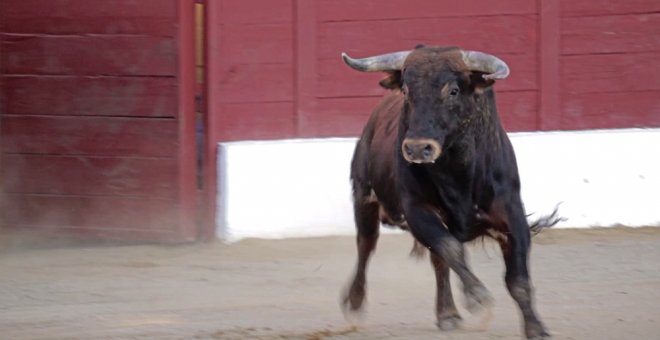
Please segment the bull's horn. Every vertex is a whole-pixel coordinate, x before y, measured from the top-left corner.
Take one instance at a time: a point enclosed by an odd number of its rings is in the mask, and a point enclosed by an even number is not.
[[[342,53],[342,58],[345,63],[352,68],[364,72],[369,72],[388,71],[401,70],[406,57],[410,54],[410,51],[401,51],[358,59],[354,59],[350,57],[345,53]]]
[[[495,56],[485,53],[477,51],[462,51],[462,57],[464,62],[470,70],[484,72],[483,78],[486,79],[500,80],[508,77],[510,72],[509,68],[505,62]]]

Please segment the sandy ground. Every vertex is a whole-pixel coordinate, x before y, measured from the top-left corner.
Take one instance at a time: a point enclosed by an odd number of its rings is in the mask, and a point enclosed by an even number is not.
[[[338,237],[273,241],[249,240],[230,245],[216,243],[179,246],[110,246],[89,245],[50,249],[26,249],[13,242],[0,251],[0,339],[386,339],[521,339],[518,313],[502,282],[503,263],[495,243],[477,243],[470,246],[470,261],[474,270],[495,296],[494,316],[487,331],[477,330],[482,318],[462,311],[465,321],[464,329],[447,333],[435,329],[433,311],[434,278],[428,260],[418,261],[407,257],[412,242],[409,235],[383,235],[369,272],[368,311],[359,327],[352,327],[344,319],[338,305],[340,292],[352,271],[356,254],[353,237]],[[532,273],[537,293],[537,307],[542,318],[556,339],[660,339],[660,228],[576,231],[550,230],[535,238],[532,253]],[[460,305],[462,297],[455,288],[455,296]]]

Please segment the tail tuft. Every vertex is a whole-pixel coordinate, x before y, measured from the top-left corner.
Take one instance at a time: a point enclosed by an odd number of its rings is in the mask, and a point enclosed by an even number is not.
[[[558,211],[561,202],[555,206],[554,211],[550,215],[542,216],[538,219],[530,224],[530,230],[534,236],[539,233],[543,230],[554,226],[560,222],[566,221],[566,218],[559,216]]]

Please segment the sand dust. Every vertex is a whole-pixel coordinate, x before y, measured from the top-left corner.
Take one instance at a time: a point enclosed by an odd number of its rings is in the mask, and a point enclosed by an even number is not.
[[[433,312],[434,277],[428,260],[418,261],[407,257],[412,243],[409,235],[382,236],[368,274],[368,311],[361,325],[354,328],[344,320],[339,305],[339,294],[350,277],[356,255],[354,238],[336,237],[273,241],[249,240],[230,245],[217,243],[176,246],[57,245],[42,249],[48,242],[27,246],[20,241],[2,242],[0,253],[0,339],[384,339],[521,339],[518,313],[502,282],[503,266],[499,250],[493,242],[477,243],[470,246],[470,264],[494,295],[493,318],[487,330],[479,331],[481,318],[460,310],[466,322],[462,331],[442,332],[435,327]],[[534,238],[531,271],[535,287],[538,312],[556,339],[660,339],[660,228],[618,229],[584,231],[550,230]],[[456,282],[452,277],[457,304],[463,301]]]

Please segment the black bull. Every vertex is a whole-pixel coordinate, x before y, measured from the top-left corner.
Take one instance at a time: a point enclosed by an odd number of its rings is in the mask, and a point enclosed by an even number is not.
[[[353,59],[343,54],[344,61],[353,68],[362,71],[383,71],[389,74],[380,84],[391,90],[373,112],[357,144],[351,167],[358,253],[356,273],[342,301],[348,311],[360,311],[365,296],[366,268],[369,258],[377,243],[380,222],[401,227],[410,231],[418,243],[429,249],[437,283],[436,314],[438,327],[444,331],[459,326],[461,319],[453,301],[449,278],[450,267],[462,281],[468,310],[472,312],[492,305],[491,294],[469,268],[465,259],[463,243],[485,235],[496,239],[501,247],[506,267],[505,282],[510,293],[522,312],[526,337],[543,339],[550,336],[535,312],[528,266],[530,243],[530,229],[520,197],[520,183],[514,151],[498,117],[493,88],[495,80],[507,78],[510,70],[503,61],[489,54],[452,47],[446,48],[420,46],[414,50],[391,53],[363,59]],[[558,222],[554,216],[543,221],[547,226]]]

